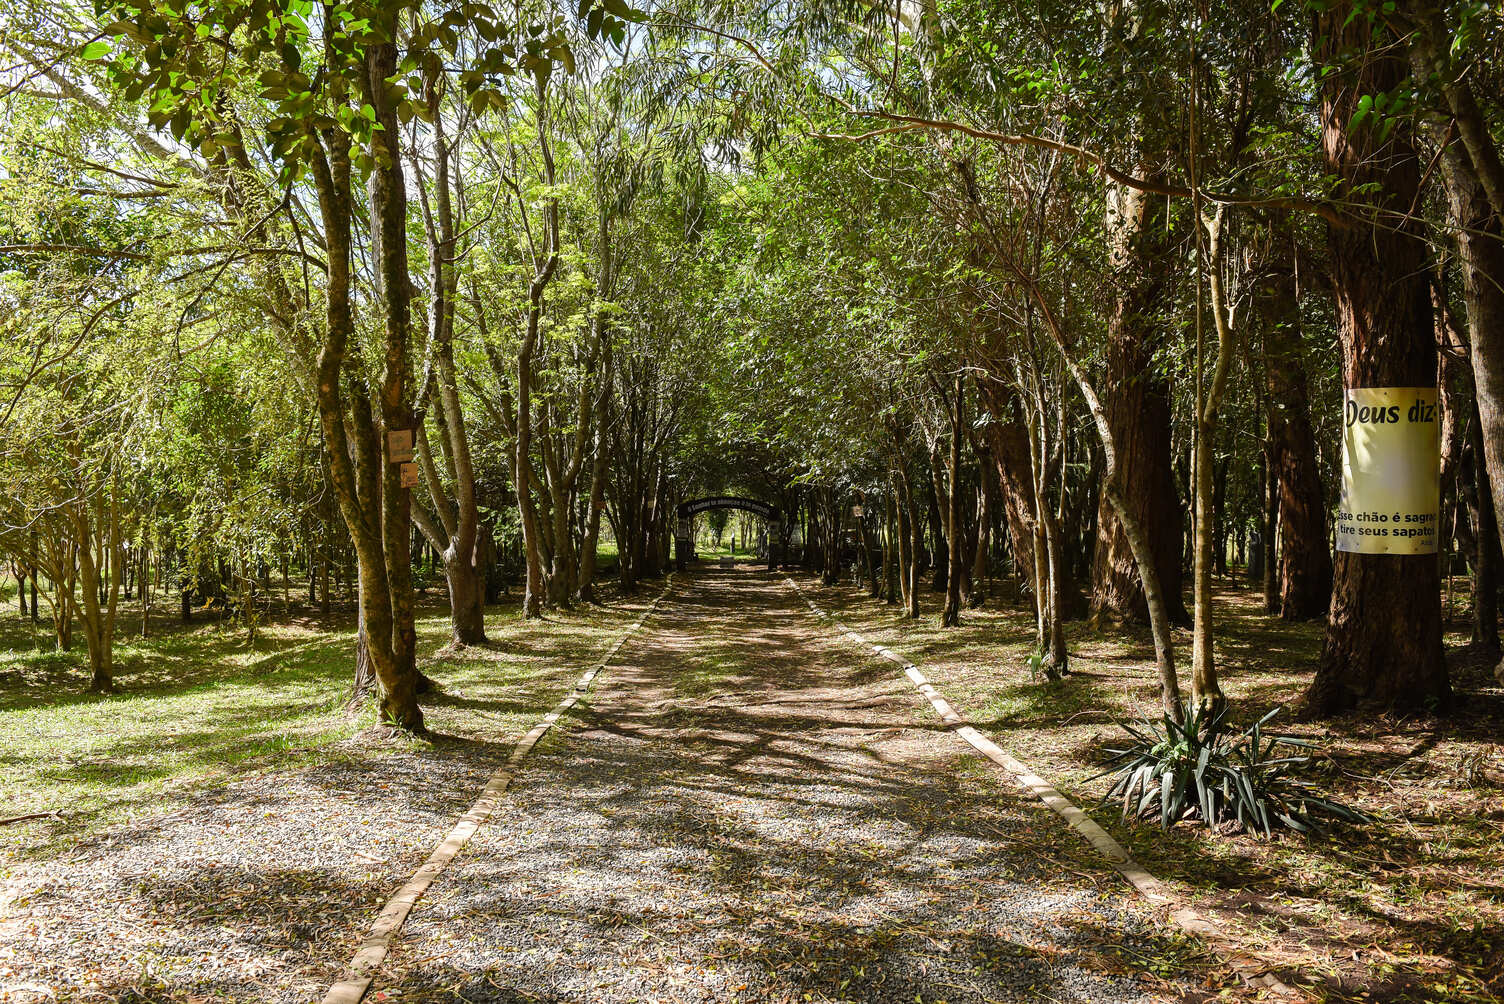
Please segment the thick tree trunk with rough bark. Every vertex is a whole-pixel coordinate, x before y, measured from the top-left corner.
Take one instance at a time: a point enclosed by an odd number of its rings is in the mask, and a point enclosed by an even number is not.
[[[1152,553],[1169,615],[1175,624],[1191,624],[1182,593],[1182,506],[1175,486],[1171,462],[1171,408],[1167,381],[1155,372],[1154,355],[1170,328],[1160,314],[1166,280],[1170,238],[1166,231],[1164,198],[1128,189],[1114,191],[1115,215],[1109,215],[1112,264],[1120,290],[1108,321],[1104,408],[1118,452],[1120,496],[1142,528]],[[1144,593],[1131,547],[1118,516],[1104,495],[1100,502],[1091,594],[1092,620],[1146,620]]]
[[[1032,589],[1040,588],[1036,582],[1034,534],[1032,524],[1033,500],[1033,482],[1029,467],[1030,448],[1027,431],[1020,422],[1000,420],[995,409],[994,420],[986,426],[989,445],[1004,501],[1004,520],[1007,530],[1015,569],[1023,574]]]
[[[1351,3],[1337,3],[1317,17],[1315,32],[1319,62],[1339,67],[1325,78],[1322,116],[1327,168],[1340,179],[1336,199],[1357,209],[1340,224],[1330,225],[1328,236],[1345,386],[1352,387],[1411,387],[1436,385],[1437,364],[1426,249],[1410,212],[1418,197],[1421,171],[1408,122],[1371,117],[1353,126],[1359,96],[1394,91],[1409,77],[1409,62],[1388,28],[1376,29]],[[1368,703],[1410,711],[1447,705],[1451,692],[1442,649],[1439,568],[1435,556],[1338,553],[1323,655],[1306,697],[1307,712],[1324,717]],[[1380,125],[1393,130],[1381,137]]]

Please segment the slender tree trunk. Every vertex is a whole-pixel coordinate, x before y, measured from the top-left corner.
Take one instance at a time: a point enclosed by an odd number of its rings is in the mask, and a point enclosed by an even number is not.
[[[593,322],[597,325],[596,342],[600,356],[600,373],[594,409],[594,454],[592,458],[591,479],[580,558],[578,598],[581,603],[595,603],[594,586],[600,529],[610,462],[610,439],[606,429],[610,408],[610,394],[614,382],[612,332],[606,318],[598,314]],[[601,296],[608,296],[614,284],[608,216],[602,210],[599,228],[601,252],[599,291]]]
[[[1262,531],[1258,546],[1261,553],[1263,607],[1266,614],[1280,614],[1280,581],[1275,567],[1276,557],[1276,538],[1279,521],[1279,445],[1272,429],[1262,445],[1263,480],[1262,484],[1261,517]],[[1327,543],[1323,540],[1322,545],[1324,550]]]
[[[1325,617],[1331,596],[1332,558],[1328,537],[1327,510],[1311,420],[1294,264],[1271,270],[1267,282],[1264,373],[1268,402],[1268,427],[1274,446],[1279,536],[1277,609],[1284,620],[1297,621]]]
[[[1498,649],[1497,605],[1500,515],[1504,510],[1500,495],[1504,490],[1504,386],[1504,224],[1488,200],[1471,161],[1460,144],[1451,143],[1444,152],[1442,166],[1463,279],[1471,363],[1474,413],[1469,428],[1475,471],[1477,559],[1475,563],[1473,640]],[[1498,667],[1498,676],[1504,683],[1504,661]]]
[[[885,493],[886,526],[885,543],[883,552],[884,572],[884,598],[887,605],[894,605],[898,603],[901,560],[900,556],[901,544],[901,531],[898,514],[896,489],[890,486],[890,490]]]
[[[453,345],[454,314],[458,283],[454,262],[456,245],[455,214],[451,192],[451,150],[442,115],[440,86],[434,67],[426,67],[425,97],[432,114],[433,199],[431,210],[425,214],[430,263],[430,337],[434,340],[432,381],[426,372],[424,391],[429,392],[443,457],[454,488],[454,502],[450,503],[438,477],[426,429],[415,429],[415,437],[429,489],[428,493],[443,529],[442,535],[430,516],[418,516],[415,521],[444,565],[451,610],[451,644],[458,646],[486,644],[484,621],[485,593],[484,573],[478,562],[479,513],[473,463],[464,412],[460,401]],[[428,418],[426,409],[414,418],[420,424]],[[429,408],[429,399],[419,403]]]
[[[1192,703],[1203,712],[1216,712],[1226,705],[1216,671],[1214,643],[1214,611],[1211,592],[1212,571],[1214,446],[1218,415],[1235,347],[1234,330],[1221,279],[1224,213],[1219,207],[1212,223],[1204,258],[1210,295],[1210,305],[1217,338],[1217,348],[1211,380],[1203,387],[1202,374],[1197,372],[1195,464],[1194,605],[1192,684]],[[1198,356],[1203,356],[1203,332],[1198,329]],[[1197,294],[1198,327],[1202,322],[1199,287]]]
[[[1469,424],[1469,458],[1473,483],[1468,512],[1475,528],[1475,550],[1473,587],[1473,620],[1471,641],[1496,651],[1501,648],[1498,624],[1498,596],[1501,567],[1504,563],[1491,486],[1484,460],[1481,425],[1474,396],[1472,420]]]
[[[946,463],[949,481],[945,522],[947,566],[946,593],[941,620],[943,626],[959,626],[965,558],[961,538],[963,485],[962,480],[961,455],[965,416],[965,388],[964,375],[958,372],[954,381],[951,414],[951,431],[950,444]]]
[[[901,467],[894,473],[894,492],[898,507],[899,536],[898,545],[899,578],[901,589],[901,600],[905,618],[915,618],[919,616],[918,580],[919,562],[918,553],[922,532],[919,526],[917,511],[906,472]]]
[[[140,638],[148,638],[151,607],[151,594],[150,571],[151,550],[149,546],[143,543],[141,550],[138,585],[141,611],[141,623]]]
[[[1014,263],[1010,267],[1011,275],[1026,287],[1075,384],[1086,402],[1097,432],[1103,456],[1102,494],[1113,507],[1135,557],[1144,591],[1156,653],[1156,668],[1160,683],[1162,705],[1166,713],[1179,722],[1184,716],[1174,654],[1174,640],[1168,607],[1160,583],[1149,538],[1134,510],[1128,507],[1122,495],[1120,455],[1106,408],[1076,354],[1071,341],[1033,274]]]
[[[979,451],[977,513],[977,531],[971,564],[970,589],[966,604],[973,609],[981,607],[987,599],[986,579],[988,571],[988,556],[991,528],[991,501],[992,490],[986,462]]]
[[[559,252],[559,217],[557,195],[553,193],[555,174],[547,112],[547,83],[540,77],[537,86],[537,133],[544,164],[544,182],[550,192],[546,209],[544,259],[536,264],[534,276],[529,285],[526,329],[517,354],[517,430],[514,468],[526,563],[526,580],[523,604],[523,617],[532,618],[541,616],[546,587],[541,546],[541,528],[532,490],[534,482],[531,463],[533,357],[538,339],[546,289],[557,267]]]
[[[1418,75],[1439,87],[1450,122],[1455,124],[1460,142],[1445,144],[1442,165],[1464,279],[1464,294],[1467,302],[1473,380],[1479,415],[1483,457],[1493,502],[1495,527],[1504,527],[1504,291],[1499,287],[1504,278],[1504,164],[1493,129],[1473,91],[1473,75],[1451,66],[1449,42],[1453,39],[1440,5],[1413,5],[1418,29],[1409,36]],[[1504,683],[1503,660],[1494,673]]]

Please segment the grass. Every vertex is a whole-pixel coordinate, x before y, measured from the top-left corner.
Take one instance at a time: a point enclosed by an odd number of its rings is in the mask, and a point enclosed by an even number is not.
[[[254,649],[233,625],[153,620],[150,637],[139,640],[139,620],[123,619],[116,655],[116,695],[88,694],[87,660],[80,640],[73,653],[55,653],[46,621],[35,630],[12,609],[0,613],[0,817],[61,810],[63,818],[0,826],[0,863],[10,856],[58,854],[86,834],[130,817],[164,811],[196,790],[252,773],[352,758],[394,754],[402,745],[341,742],[375,722],[369,705],[352,714],[347,709],[353,659],[353,617],[291,616],[262,626]],[[426,724],[437,734],[500,741],[523,732],[566,691],[579,672],[601,654],[648,601],[635,597],[532,621],[522,620],[515,602],[488,609],[489,646],[450,650],[447,608],[432,600],[419,611],[419,663],[442,691],[425,700]]]
[[[914,661],[971,722],[1047,776],[1115,835],[1142,863],[1198,906],[1228,922],[1250,948],[1308,985],[1319,1000],[1498,1001],[1504,994],[1504,773],[1504,692],[1491,677],[1488,664],[1466,648],[1462,620],[1451,622],[1448,637],[1458,707],[1450,717],[1353,717],[1317,724],[1297,723],[1289,713],[1275,720],[1281,731],[1322,741],[1326,756],[1322,784],[1339,799],[1377,816],[1378,825],[1362,830],[1342,828],[1327,838],[1218,836],[1185,825],[1165,833],[1151,825],[1125,825],[1114,810],[1097,804],[1110,781],[1089,779],[1102,770],[1102,747],[1120,734],[1115,722],[1159,713],[1152,645],[1146,630],[1089,631],[1081,622],[1067,626],[1072,674],[1058,684],[1032,681],[1024,661],[1033,648],[1032,610],[996,602],[964,614],[962,627],[946,630],[937,625],[941,596],[924,593],[925,618],[911,623],[847,586],[823,589],[819,603],[874,642],[887,644]],[[1255,593],[1224,580],[1216,592],[1218,671],[1240,722],[1278,705],[1297,705],[1321,651],[1321,624],[1292,624],[1262,615]],[[1179,632],[1177,654],[1189,662],[1189,632]]]

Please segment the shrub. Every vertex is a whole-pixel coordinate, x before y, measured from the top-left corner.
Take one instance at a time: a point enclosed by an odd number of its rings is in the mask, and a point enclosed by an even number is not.
[[[1198,819],[1204,826],[1233,821],[1248,830],[1271,836],[1277,826],[1306,834],[1323,829],[1323,821],[1336,820],[1360,824],[1372,821],[1365,814],[1318,795],[1313,786],[1297,774],[1313,764],[1313,757],[1296,751],[1315,748],[1313,741],[1265,734],[1264,727],[1282,710],[1276,707],[1243,732],[1234,732],[1225,709],[1209,715],[1187,706],[1183,724],[1166,714],[1156,721],[1144,720],[1136,725],[1120,724],[1132,741],[1124,748],[1110,748],[1113,766],[1098,777],[1113,775],[1116,779],[1102,802],[1119,801],[1123,819],[1157,818],[1164,829],[1186,818]]]

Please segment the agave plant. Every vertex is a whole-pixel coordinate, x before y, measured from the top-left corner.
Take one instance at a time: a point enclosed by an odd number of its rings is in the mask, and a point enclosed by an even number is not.
[[[1305,834],[1321,830],[1323,821],[1336,820],[1360,824],[1372,821],[1363,813],[1323,797],[1298,774],[1313,763],[1313,756],[1297,752],[1317,745],[1307,740],[1265,733],[1264,728],[1282,709],[1275,708],[1241,733],[1234,732],[1225,709],[1209,713],[1187,705],[1183,723],[1166,714],[1156,721],[1145,720],[1136,725],[1120,724],[1132,741],[1124,748],[1108,749],[1114,766],[1097,777],[1113,775],[1116,779],[1103,802],[1119,801],[1124,819],[1157,818],[1163,828],[1190,817],[1206,825],[1235,821],[1248,830],[1270,835],[1280,826]]]

